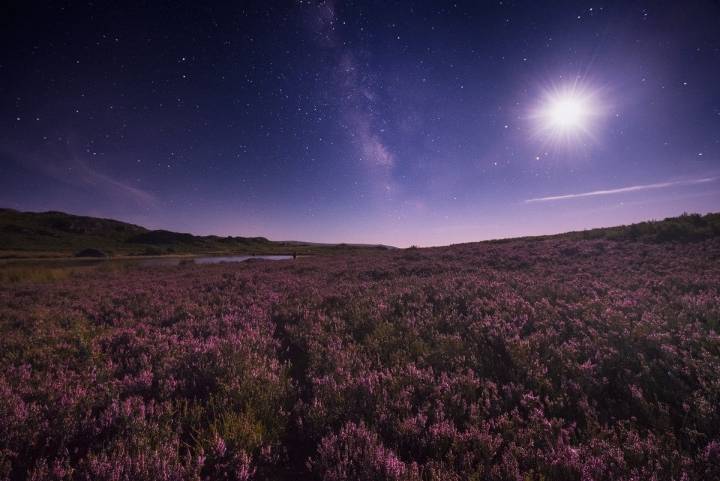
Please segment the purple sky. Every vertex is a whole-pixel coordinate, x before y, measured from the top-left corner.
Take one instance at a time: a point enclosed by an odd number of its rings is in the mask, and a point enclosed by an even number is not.
[[[240,235],[327,242],[367,242],[399,245],[438,245],[492,238],[560,232],[720,209],[720,4],[716,2],[449,2],[305,2],[151,3],[143,7],[62,2],[43,7],[13,0],[3,8],[2,48],[0,67],[0,206],[26,210],[56,210],[121,219],[150,227],[205,234]],[[556,118],[558,108],[570,102],[571,117]]]

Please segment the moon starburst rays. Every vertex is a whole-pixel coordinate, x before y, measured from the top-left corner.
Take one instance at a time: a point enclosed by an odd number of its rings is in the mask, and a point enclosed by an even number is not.
[[[589,89],[575,85],[567,87],[554,88],[544,92],[540,102],[531,114],[535,129],[535,134],[545,142],[557,147],[578,144],[586,140],[595,138],[595,125],[602,112],[597,93]]]

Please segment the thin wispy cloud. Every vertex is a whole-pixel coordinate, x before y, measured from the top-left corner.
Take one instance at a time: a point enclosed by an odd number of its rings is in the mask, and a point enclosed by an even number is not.
[[[144,209],[157,207],[160,201],[154,194],[133,185],[124,180],[114,177],[95,168],[80,154],[71,145],[67,145],[66,150],[54,151],[24,152],[3,147],[2,153],[26,169],[51,178],[69,186],[90,189],[99,196],[122,202],[131,202],[136,206]]]
[[[74,165],[78,174],[80,181],[99,190],[110,190],[114,192],[119,196],[132,200],[140,206],[145,207],[155,206],[158,202],[156,196],[144,190],[100,172],[94,169],[80,159],[74,159]]]
[[[642,191],[669,188],[679,186],[683,186],[701,184],[717,181],[718,177],[707,177],[704,178],[648,184],[643,184],[612,189],[598,190],[586,192],[533,198],[525,200],[524,203],[534,203],[556,201],[570,200],[580,198],[603,196]]]

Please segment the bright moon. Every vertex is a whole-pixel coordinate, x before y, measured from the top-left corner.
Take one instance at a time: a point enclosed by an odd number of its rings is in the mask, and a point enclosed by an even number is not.
[[[576,143],[588,137],[593,137],[596,122],[602,113],[597,93],[586,88],[582,88],[578,85],[573,85],[562,88],[556,88],[545,92],[539,104],[531,115],[536,127],[536,134],[552,144],[571,144]]]
[[[565,130],[583,128],[585,120],[589,112],[589,107],[586,103],[583,98],[573,95],[568,95],[552,99],[547,108],[547,121],[555,128]]]

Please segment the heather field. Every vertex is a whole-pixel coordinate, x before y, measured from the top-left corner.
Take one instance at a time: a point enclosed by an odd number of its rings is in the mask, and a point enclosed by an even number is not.
[[[645,242],[557,238],[469,244],[446,247],[206,266],[142,267],[113,270],[90,269],[54,279],[5,282],[0,288],[0,479],[107,480],[545,480],[720,480],[720,237],[689,242]]]

